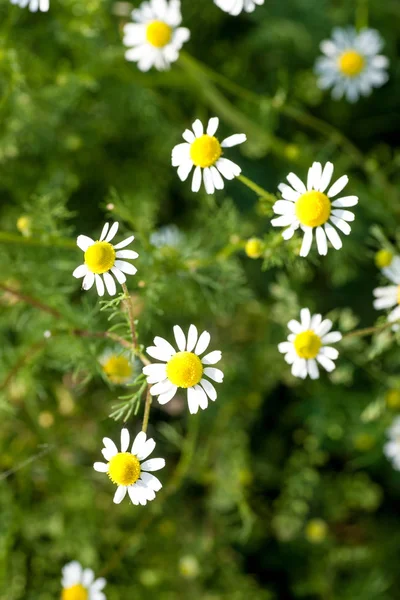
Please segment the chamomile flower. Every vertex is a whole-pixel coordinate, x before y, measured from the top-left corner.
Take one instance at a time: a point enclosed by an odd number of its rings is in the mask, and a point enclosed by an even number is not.
[[[380,269],[382,269],[391,265],[395,256],[394,253],[389,250],[385,249],[380,249],[382,250],[377,251],[375,255],[375,262],[376,266]]]
[[[12,4],[16,5],[22,8],[28,7],[31,12],[36,12],[38,11],[43,12],[47,12],[49,9],[49,0],[10,0]]]
[[[224,375],[222,371],[208,365],[213,365],[221,360],[221,351],[213,351],[200,358],[207,349],[210,342],[210,334],[205,330],[199,337],[197,329],[194,325],[190,325],[187,338],[181,328],[177,324],[173,329],[178,351],[166,340],[158,336],[154,338],[154,345],[145,349],[151,357],[164,362],[145,366],[143,370],[149,384],[155,384],[150,389],[151,394],[157,396],[159,404],[167,404],[175,395],[178,388],[187,389],[187,395],[189,410],[192,414],[197,413],[199,408],[206,409],[208,405],[208,399],[215,401],[217,397],[217,392],[214,386],[206,377],[221,384]]]
[[[384,446],[384,453],[388,459],[392,462],[392,464],[395,469],[400,471],[400,417],[396,417],[393,422],[390,428],[386,432],[389,440]]]
[[[246,134],[235,134],[220,142],[215,136],[219,123],[219,119],[215,117],[209,120],[206,132],[199,118],[192,125],[193,131],[186,129],[182,136],[185,142],[175,146],[172,151],[172,166],[178,167],[177,173],[181,181],[185,181],[195,166],[192,182],[192,192],[198,192],[203,179],[207,194],[213,194],[215,189],[220,190],[224,188],[223,178],[231,180],[240,175],[241,169],[238,165],[223,156],[223,149],[241,144],[246,141]]]
[[[169,69],[171,64],[178,59],[180,50],[185,42],[190,39],[190,32],[187,28],[179,27],[182,20],[180,0],[150,0],[142,3],[140,7],[132,11],[132,18],[135,22],[124,25],[124,37],[123,42],[125,46],[129,47],[125,54],[126,60],[137,62],[138,68],[142,71],[147,71],[153,66],[160,71]]]
[[[136,251],[122,249],[128,246],[134,239],[134,235],[115,245],[115,246],[109,242],[115,237],[120,223],[116,222],[109,228],[108,222],[104,225],[99,240],[95,241],[86,235],[80,235],[77,239],[77,245],[84,253],[84,263],[76,268],[73,273],[74,278],[83,278],[82,289],[88,290],[96,283],[97,292],[99,296],[103,296],[106,288],[110,296],[116,295],[116,287],[112,274],[121,286],[126,280],[125,273],[133,275],[137,272],[136,267],[122,259],[134,259],[139,256]]]
[[[125,385],[132,382],[134,380],[135,372],[135,365],[131,355],[128,352],[115,349],[107,349],[101,356],[99,360],[104,373],[111,383],[118,385]]]
[[[79,562],[74,561],[65,565],[62,570],[62,591],[61,600],[106,600],[106,596],[102,591],[106,584],[106,580],[103,578],[94,579],[94,572],[90,569],[83,569]]]
[[[264,0],[214,0],[215,4],[224,11],[234,16],[239,15],[243,10],[249,13],[254,11],[256,7],[264,4]]]
[[[271,221],[272,226],[288,227],[283,232],[282,236],[286,240],[290,239],[296,230],[300,227],[304,233],[300,256],[304,257],[308,255],[313,241],[314,229],[318,251],[320,255],[326,255],[328,250],[327,237],[335,249],[339,249],[343,246],[340,237],[335,228],[339,229],[343,234],[348,235],[352,229],[348,223],[354,220],[354,213],[344,209],[354,206],[358,203],[358,196],[352,196],[341,197],[332,201],[344,188],[348,182],[348,177],[345,175],[341,177],[327,190],[332,178],[334,168],[332,163],[328,162],[324,167],[318,162],[314,162],[309,170],[306,185],[292,172],[286,177],[290,185],[283,183],[278,186],[283,198],[273,205],[274,212],[281,216]]]
[[[328,372],[335,370],[335,364],[333,361],[337,359],[339,353],[336,349],[326,344],[336,343],[342,339],[341,333],[336,331],[332,333],[332,321],[328,319],[323,320],[320,314],[311,315],[308,308],[303,308],[300,312],[301,322],[294,320],[289,321],[288,327],[291,332],[288,337],[287,341],[279,344],[278,348],[281,353],[285,354],[285,361],[292,366],[291,372],[294,376],[304,379],[309,375],[311,379],[315,379],[319,378],[319,372],[318,363]]]
[[[396,321],[400,319],[400,256],[395,256],[392,260],[389,266],[383,268],[382,272],[394,285],[379,287],[373,290],[375,298],[373,305],[376,310],[380,310],[384,309],[393,308],[388,317],[388,321]]]
[[[375,29],[364,29],[358,32],[352,27],[346,29],[338,28],[333,29],[331,40],[324,40],[321,44],[321,50],[325,56],[319,58],[316,63],[315,70],[319,77],[318,84],[321,89],[332,88],[332,98],[339,99],[344,95],[349,102],[356,102],[360,96],[368,96],[374,88],[382,86],[388,79],[387,69],[389,62],[385,56],[379,54],[384,44],[382,38]]]
[[[128,493],[133,504],[146,505],[147,501],[154,500],[157,492],[161,489],[162,483],[150,472],[162,469],[165,465],[165,460],[161,458],[154,458],[144,461],[155,449],[156,443],[152,438],[147,439],[146,433],[142,431],[134,438],[130,453],[128,449],[130,442],[130,436],[128,430],[124,428],[121,432],[121,452],[110,438],[103,438],[104,447],[101,452],[108,463],[98,462],[94,463],[94,469],[99,472],[106,473],[114,484],[118,486],[113,499],[114,503],[119,504]]]

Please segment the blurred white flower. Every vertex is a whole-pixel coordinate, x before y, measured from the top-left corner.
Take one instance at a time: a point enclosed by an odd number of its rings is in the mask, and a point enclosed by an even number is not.
[[[103,578],[94,579],[94,572],[90,569],[83,569],[79,562],[74,561],[65,565],[62,570],[62,600],[106,600],[106,596],[102,591],[107,581]]]
[[[348,177],[345,175],[341,177],[325,192],[331,181],[334,168],[333,163],[327,162],[323,169],[321,163],[315,161],[309,170],[306,185],[292,172],[286,177],[290,185],[283,183],[278,186],[283,198],[273,205],[274,212],[281,216],[271,221],[272,225],[278,227],[287,227],[282,234],[285,240],[290,239],[296,230],[300,227],[304,233],[303,241],[299,255],[306,258],[312,245],[314,228],[318,251],[320,255],[326,255],[328,251],[327,238],[335,249],[339,249],[343,246],[340,237],[335,228],[339,229],[343,234],[348,235],[352,229],[348,223],[354,220],[354,213],[344,209],[354,206],[358,203],[358,196],[341,197],[333,201],[331,200],[340,193],[348,183]]]
[[[326,371],[330,372],[335,369],[335,364],[333,361],[337,359],[339,353],[336,349],[326,344],[336,343],[343,338],[340,332],[331,332],[332,325],[332,321],[328,319],[323,320],[320,314],[311,315],[308,308],[304,308],[300,311],[301,321],[292,320],[288,322],[288,327],[291,332],[288,337],[286,342],[282,342],[278,346],[279,351],[285,355],[285,361],[292,366],[292,373],[295,377],[299,377],[304,379],[309,375],[311,379],[315,379],[319,378],[319,371],[317,363],[319,363]]]
[[[388,320],[389,322],[400,320],[400,256],[394,256],[389,266],[382,268],[382,272],[394,285],[375,288],[373,291],[375,298],[373,305],[376,310],[381,310],[396,307],[389,313]],[[398,329],[398,324],[394,328]]]
[[[171,64],[178,59],[180,50],[185,42],[190,39],[190,32],[187,28],[179,27],[182,20],[180,0],[150,0],[141,4],[139,8],[132,11],[132,18],[135,23],[129,23],[124,26],[124,37],[123,42],[125,46],[129,47],[125,54],[126,60],[137,62],[140,71],[147,71],[153,66],[160,71],[169,69]]]
[[[207,194],[213,194],[215,189],[220,190],[224,188],[223,178],[231,180],[240,175],[241,169],[237,164],[223,157],[223,149],[244,143],[246,139],[246,134],[235,134],[220,142],[215,136],[219,123],[219,119],[215,117],[209,120],[205,134],[203,125],[198,118],[193,124],[193,131],[186,129],[182,137],[186,141],[175,146],[172,151],[172,166],[178,167],[178,175],[181,181],[185,181],[195,166],[192,182],[192,192],[198,192],[203,180]]]
[[[154,246],[158,248],[169,247],[173,248],[179,246],[183,239],[183,236],[179,229],[176,225],[167,225],[162,227],[158,230],[152,233],[150,237],[150,243]]]
[[[10,0],[12,4],[16,5],[22,8],[28,7],[31,12],[36,12],[38,11],[43,12],[47,12],[49,9],[49,0]]]
[[[83,278],[82,289],[88,290],[96,283],[97,292],[99,296],[103,296],[106,288],[110,296],[116,295],[116,287],[115,282],[110,272],[113,274],[118,283],[123,284],[126,280],[125,273],[133,275],[137,272],[136,267],[122,259],[134,259],[139,256],[137,252],[130,250],[122,250],[134,240],[134,235],[127,238],[123,241],[115,245],[110,243],[115,236],[118,230],[119,225],[117,221],[109,228],[108,222],[104,225],[99,240],[95,241],[86,235],[80,235],[77,239],[77,245],[84,253],[84,263],[76,268],[73,273],[74,278]]]
[[[190,325],[187,338],[181,328],[177,324],[173,329],[178,351],[166,340],[158,336],[154,338],[154,346],[149,347],[145,350],[151,357],[164,362],[145,366],[143,370],[149,384],[154,384],[150,390],[150,394],[158,396],[159,404],[165,404],[173,398],[179,388],[187,389],[188,404],[190,413],[194,414],[198,412],[199,407],[204,410],[208,405],[208,398],[214,402],[217,397],[217,391],[207,377],[219,383],[223,381],[223,371],[207,365],[213,365],[221,360],[221,351],[212,351],[200,359],[201,355],[207,350],[210,342],[210,334],[205,330],[199,337],[197,329],[194,325]]]
[[[392,462],[392,464],[395,469],[400,471],[400,417],[396,417],[393,422],[390,428],[385,432],[389,440],[384,446],[384,453],[388,459]]]
[[[102,354],[99,359],[102,369],[107,378],[113,383],[117,385],[125,385],[132,382],[135,377],[135,362],[132,354],[127,351],[123,351],[119,348],[112,349],[108,348]]]
[[[214,0],[215,4],[224,11],[234,16],[239,15],[243,10],[249,13],[254,11],[256,7],[264,4],[264,0]]]
[[[129,453],[130,437],[128,430],[124,428],[121,432],[121,452],[119,452],[114,442],[109,438],[103,438],[104,447],[101,452],[108,463],[98,462],[94,463],[94,469],[99,472],[106,473],[114,484],[118,485],[113,501],[118,505],[128,493],[133,504],[146,505],[147,501],[155,500],[156,493],[162,488],[162,483],[149,471],[156,471],[165,467],[165,460],[161,458],[155,458],[142,462],[155,450],[156,442],[151,438],[147,439],[146,433],[142,431],[136,436]]]
[[[321,89],[332,88],[332,98],[339,99],[344,95],[349,102],[356,102],[360,96],[366,96],[370,94],[373,88],[381,86],[388,81],[387,69],[389,64],[387,57],[379,54],[384,44],[383,40],[377,31],[373,29],[364,29],[359,32],[351,27],[346,29],[335,28],[332,33],[332,39],[323,41],[320,47],[325,56],[318,59],[315,66],[315,71],[319,77],[318,84]]]

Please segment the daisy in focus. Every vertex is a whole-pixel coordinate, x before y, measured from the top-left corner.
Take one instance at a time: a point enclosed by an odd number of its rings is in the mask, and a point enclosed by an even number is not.
[[[391,426],[386,432],[389,440],[384,446],[384,453],[388,459],[391,461],[394,468],[395,469],[400,471],[400,417],[396,417],[394,421]]]
[[[122,250],[127,246],[135,239],[133,235],[127,238],[123,241],[115,245],[110,243],[118,231],[119,223],[115,222],[110,228],[107,222],[103,228],[99,240],[95,241],[86,235],[80,235],[77,239],[77,245],[84,253],[84,263],[76,268],[73,273],[74,278],[83,278],[82,289],[88,290],[96,283],[97,292],[99,296],[103,296],[106,288],[109,295],[112,296],[116,294],[116,285],[111,273],[121,285],[127,280],[125,274],[134,275],[137,271],[136,267],[122,259],[134,259],[139,256],[137,252],[130,250]]]
[[[10,0],[12,4],[16,5],[22,8],[28,7],[31,12],[36,12],[38,11],[43,12],[47,12],[49,9],[49,0]]]
[[[373,305],[376,310],[382,310],[390,308],[394,308],[387,317],[389,322],[400,320],[400,257],[394,256],[389,266],[382,268],[382,272],[393,285],[375,288],[373,291],[375,298]],[[396,324],[396,329],[399,327]]]
[[[114,503],[119,504],[128,493],[133,504],[146,505],[147,501],[154,500],[157,492],[161,489],[162,485],[158,478],[150,473],[164,468],[165,460],[161,458],[154,458],[144,461],[155,449],[156,444],[153,438],[148,439],[145,432],[138,433],[133,442],[130,453],[128,449],[130,442],[130,436],[128,430],[124,428],[121,432],[121,452],[110,438],[103,438],[104,447],[101,452],[108,463],[96,462],[93,466],[96,471],[106,473],[113,483],[118,486],[113,499]]]
[[[133,382],[135,373],[135,366],[129,353],[118,350],[107,349],[102,355],[99,360],[102,370],[109,381],[116,385],[124,385]]]
[[[178,167],[178,175],[181,181],[185,181],[195,166],[192,182],[192,192],[198,192],[203,180],[207,194],[213,194],[216,189],[221,191],[224,187],[223,177],[229,181],[240,175],[241,169],[237,164],[223,157],[223,148],[232,147],[244,143],[247,139],[245,134],[235,134],[219,142],[215,135],[219,125],[219,119],[215,117],[210,119],[205,132],[202,122],[198,119],[192,125],[193,131],[186,129],[182,136],[185,142],[175,146],[172,151],[172,166]]]
[[[310,251],[315,229],[315,236],[319,255],[326,255],[328,250],[327,238],[334,248],[339,250],[342,246],[342,242],[336,228],[347,236],[351,230],[349,223],[355,219],[354,213],[344,209],[354,206],[358,203],[358,196],[352,196],[341,197],[331,201],[344,189],[348,182],[348,177],[345,175],[339,178],[334,184],[330,186],[334,168],[332,163],[328,162],[324,167],[318,162],[314,162],[309,170],[306,185],[294,173],[290,173],[287,177],[289,184],[281,183],[278,187],[282,195],[283,199],[276,202],[273,206],[274,213],[282,216],[272,220],[271,224],[276,227],[288,227],[281,234],[286,241],[291,238],[299,227],[305,232],[299,256],[306,257]]]
[[[106,580],[103,578],[94,579],[94,572],[90,569],[83,569],[79,562],[74,561],[65,565],[62,570],[62,591],[61,600],[106,600],[106,596],[102,591],[106,584]]]
[[[293,320],[289,321],[288,327],[291,332],[288,337],[287,341],[283,342],[278,345],[279,352],[285,354],[285,361],[292,366],[291,372],[296,377],[304,379],[309,375],[311,379],[319,379],[319,374],[318,362],[327,372],[332,372],[335,368],[334,360],[338,358],[338,351],[334,348],[326,344],[336,343],[342,339],[341,333],[337,331],[331,332],[332,321],[328,319],[323,320],[320,314],[311,315],[309,309],[303,308],[300,312],[300,322]]]
[[[356,102],[360,96],[368,96],[374,88],[379,87],[388,81],[387,69],[389,64],[388,58],[379,53],[383,47],[384,43],[378,32],[372,29],[364,29],[358,32],[353,28],[334,28],[332,35],[332,39],[323,41],[320,46],[324,56],[318,59],[315,66],[315,72],[319,76],[318,84],[321,89],[326,89],[332,87],[332,95],[333,99],[339,99],[344,95],[349,102]]]
[[[140,70],[146,72],[153,66],[160,71],[169,69],[171,64],[178,59],[180,50],[185,42],[190,39],[190,32],[187,28],[179,27],[182,20],[180,0],[151,0],[142,3],[140,7],[132,11],[132,18],[135,22],[124,25],[124,37],[123,42],[125,46],[129,47],[125,54],[126,60],[136,62]]]
[[[243,10],[249,13],[254,11],[256,7],[264,4],[264,0],[214,0],[215,4],[224,11],[234,16],[239,15]]]
[[[215,401],[217,397],[217,392],[214,386],[206,377],[221,384],[224,375],[221,370],[208,366],[218,363],[221,359],[221,351],[213,351],[200,358],[207,349],[210,342],[210,334],[205,330],[199,337],[197,329],[194,325],[190,325],[187,337],[177,324],[173,329],[178,351],[166,340],[158,336],[154,338],[154,346],[149,347],[145,350],[151,357],[163,362],[145,366],[142,371],[147,377],[147,383],[154,384],[150,390],[150,394],[157,396],[159,404],[167,404],[175,395],[178,388],[187,389],[187,397],[190,414],[196,414],[199,408],[206,409],[208,405],[208,399]]]

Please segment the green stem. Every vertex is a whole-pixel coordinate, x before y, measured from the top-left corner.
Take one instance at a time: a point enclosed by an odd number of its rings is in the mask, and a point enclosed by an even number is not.
[[[390,320],[384,324],[380,326],[375,326],[362,329],[356,330],[345,335],[344,335],[342,339],[347,339],[353,337],[362,337],[375,334],[373,333],[378,333],[394,325],[399,323],[399,320],[390,322]]]
[[[253,191],[260,197],[272,203],[276,203],[277,199],[274,195],[270,193],[254,182],[248,178],[242,175],[240,175],[236,178],[240,181],[246,186]]]
[[[0,242],[16,244],[24,246],[54,247],[69,249],[76,249],[77,247],[75,242],[66,238],[49,237],[45,239],[36,237],[24,237],[18,234],[13,233],[9,232],[4,232],[0,231]]]
[[[368,12],[369,14],[368,0],[358,0],[356,10],[356,27],[358,31],[364,28],[368,27]]]
[[[147,389],[145,404],[144,417],[143,415],[142,431],[146,433],[147,431],[148,424],[149,420],[150,410],[152,402],[152,397],[150,393],[150,386],[148,386]]]

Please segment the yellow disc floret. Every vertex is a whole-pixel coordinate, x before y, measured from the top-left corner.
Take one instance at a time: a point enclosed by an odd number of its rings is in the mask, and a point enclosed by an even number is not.
[[[305,534],[307,540],[313,543],[320,543],[326,539],[328,532],[328,528],[326,522],[321,519],[314,518],[308,521],[307,525],[306,523]]]
[[[201,361],[197,355],[191,352],[178,352],[168,361],[166,369],[168,379],[175,385],[182,388],[189,388],[199,383],[203,373],[203,367]]]
[[[389,266],[392,262],[394,256],[393,253],[388,250],[384,249],[381,249],[376,253],[375,258],[375,263],[378,268],[383,268]]]
[[[96,274],[101,274],[109,271],[114,264],[115,260],[115,252],[114,248],[110,243],[97,241],[86,250],[84,257],[85,264],[86,264],[90,271]]]
[[[365,64],[365,60],[363,56],[358,52],[354,50],[347,50],[340,55],[338,59],[338,65],[341,72],[348,77],[354,77],[358,75],[363,69]]]
[[[315,332],[311,330],[307,330],[297,335],[294,341],[294,346],[297,353],[300,358],[309,359],[315,358],[318,354],[322,344],[321,339]]]
[[[137,457],[128,452],[123,453],[118,453],[110,460],[108,470],[108,475],[112,482],[118,485],[127,486],[134,484],[138,479],[140,475],[140,463]]]
[[[146,38],[148,42],[152,45],[157,48],[161,48],[165,46],[170,42],[172,35],[172,28],[163,21],[153,21],[147,25],[146,32]]]
[[[132,368],[130,363],[128,359],[124,356],[112,355],[107,360],[102,367],[104,372],[110,380],[112,382],[116,384],[120,384],[124,382],[130,378],[132,374]]]
[[[89,596],[87,589],[81,584],[78,584],[71,587],[67,588],[62,591],[62,595],[61,600],[88,600]]]
[[[253,259],[257,259],[262,255],[263,247],[263,241],[258,238],[250,238],[246,243],[245,248],[245,252],[248,257]]]
[[[331,204],[327,195],[318,191],[308,191],[300,196],[295,205],[295,209],[296,215],[302,225],[310,227],[316,227],[325,223],[329,219],[331,208]]]
[[[204,134],[192,143],[190,149],[190,157],[195,166],[203,168],[209,167],[215,164],[222,154],[222,148],[216,137]]]

